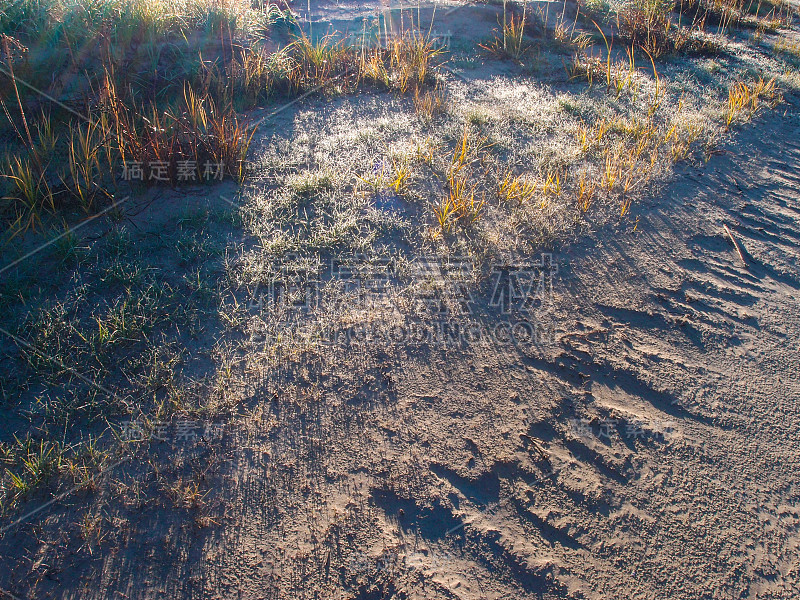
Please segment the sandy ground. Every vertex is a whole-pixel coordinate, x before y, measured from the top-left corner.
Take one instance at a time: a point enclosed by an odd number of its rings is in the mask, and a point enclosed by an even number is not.
[[[558,269],[553,281],[553,307],[542,314],[554,324],[554,338],[541,344],[445,347],[435,345],[338,345],[301,357],[278,372],[252,359],[235,394],[245,412],[217,441],[182,447],[154,444],[142,459],[154,467],[146,473],[134,464],[122,465],[90,497],[105,522],[101,542],[91,546],[67,526],[88,499],[83,491],[3,536],[0,587],[23,597],[106,598],[795,598],[800,592],[799,426],[800,372],[797,345],[800,329],[798,250],[800,242],[800,111],[791,103],[745,127],[735,144],[700,167],[685,167],[673,183],[630,218],[553,249]],[[166,506],[153,491],[167,475],[180,479],[187,472],[199,473],[204,498],[199,508]],[[723,232],[723,222],[731,228],[743,251],[746,267]]]
[[[425,598],[793,598],[800,592],[798,517],[798,336],[800,327],[798,261],[800,126],[796,105],[748,128],[737,145],[702,168],[689,169],[639,213],[638,221],[602,229],[578,243],[556,250],[559,272],[554,283],[556,342],[542,347],[413,351],[364,349],[330,353],[286,376],[292,383],[254,380],[253,401],[262,400],[247,433],[230,447],[232,465],[220,470],[220,499],[226,521],[240,526],[223,528],[206,542],[208,565],[195,567],[204,584],[224,597]],[[745,256],[746,268],[723,233],[723,222],[732,228]],[[351,376],[336,367],[354,364]]]
[[[787,104],[743,127],[732,144],[704,165],[682,166],[671,184],[635,209],[633,215],[548,249],[555,262],[551,295],[536,316],[551,336],[533,344],[338,344],[298,356],[277,370],[259,356],[230,357],[245,365],[243,378],[230,383],[228,401],[240,407],[238,418],[221,423],[219,436],[180,444],[156,443],[111,473],[93,490],[72,495],[0,536],[0,597],[23,598],[418,599],[629,598],[795,598],[800,596],[800,358],[797,341],[800,337],[800,104],[790,97]],[[87,508],[103,522],[93,541],[81,536],[78,526]],[[203,498],[181,502],[174,483],[197,481]],[[744,265],[722,226],[729,225],[744,254]],[[498,315],[483,304],[478,310],[493,324]]]

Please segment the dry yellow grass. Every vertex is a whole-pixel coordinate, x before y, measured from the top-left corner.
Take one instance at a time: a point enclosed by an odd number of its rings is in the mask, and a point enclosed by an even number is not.
[[[499,186],[498,192],[498,196],[503,200],[516,203],[520,205],[526,203],[532,198],[536,191],[536,183],[523,176],[515,176],[508,171]]]
[[[761,77],[756,81],[748,84],[743,81],[736,82],[729,88],[728,99],[725,116],[726,128],[730,126],[735,120],[750,120],[763,105],[773,106],[780,101],[780,95],[776,87],[775,79],[765,80]]]

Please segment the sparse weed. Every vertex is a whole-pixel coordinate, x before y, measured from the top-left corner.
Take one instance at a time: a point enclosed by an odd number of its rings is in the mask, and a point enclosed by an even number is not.
[[[498,189],[498,196],[503,200],[516,203],[520,205],[524,204],[530,200],[536,192],[537,186],[534,182],[523,176],[513,176],[509,171],[505,176]]]
[[[288,183],[290,189],[296,194],[300,196],[310,196],[314,194],[333,187],[333,176],[329,171],[304,171],[292,177]]]
[[[436,217],[439,230],[444,233],[449,233],[452,228],[454,219],[457,215],[456,208],[452,202],[450,195],[442,196],[438,205],[433,207],[433,211]]]
[[[562,187],[562,173],[558,171],[549,171],[546,175],[542,190],[543,196],[543,207],[549,196],[556,197],[561,193]]]
[[[411,168],[405,157],[393,157],[391,161],[391,165],[386,161],[380,161],[375,165],[370,173],[358,177],[359,182],[365,185],[372,193],[376,193],[386,189],[390,189],[399,194],[405,192],[410,182],[412,174]]]
[[[95,548],[94,547],[100,545],[109,534],[109,530],[104,530],[103,526],[105,520],[103,516],[98,514],[93,514],[87,511],[78,523],[79,534],[84,543],[83,545],[92,556]]]
[[[484,200],[476,201],[476,185],[469,183],[465,175],[454,174],[447,182],[447,194],[434,209],[440,229],[446,233],[450,231],[454,222],[458,222],[465,227],[471,226],[480,219],[485,204]]]
[[[16,218],[10,227],[12,231],[24,231],[41,223],[42,214],[44,210],[55,210],[53,194],[47,181],[45,173],[38,169],[31,159],[14,157],[7,165],[3,176],[13,183]]]
[[[573,54],[571,60],[564,65],[569,80],[573,80],[583,78],[592,86],[595,79],[603,76],[606,72],[605,64],[600,53],[595,54],[593,47],[587,47],[587,48]]]
[[[59,233],[57,240],[54,245],[55,253],[59,256],[61,263],[73,262],[77,260],[80,241],[77,235],[69,229],[65,223],[64,230]]]
[[[504,21],[501,25],[501,33],[495,37],[492,41],[485,44],[480,44],[481,47],[498,56],[518,60],[522,57],[529,48],[524,41],[524,32],[526,25],[526,16],[524,12],[519,18],[514,15],[507,19],[504,11]]]
[[[594,48],[587,46],[574,53],[570,62],[564,65],[570,80],[584,78],[591,86],[596,78],[603,78],[606,82],[606,88],[609,93],[613,92],[617,99],[627,87],[635,96],[639,88],[636,76],[635,55],[633,47],[626,49],[628,59],[626,64],[616,62],[612,59],[613,53],[613,39],[609,40],[598,26],[598,30],[602,37],[606,46],[605,59],[600,51],[595,54]]]
[[[588,177],[586,172],[584,170],[581,174],[578,180],[576,195],[576,199],[580,210],[584,213],[588,212],[595,198],[595,192],[596,186],[595,182]]]
[[[96,123],[90,123],[86,125],[70,126],[68,153],[68,163],[70,178],[68,185],[84,210],[88,212],[95,207],[98,194],[107,200],[112,195],[102,187],[101,183],[109,178],[113,179],[113,160],[108,164],[101,164],[102,150],[110,140]]]
[[[84,490],[89,491],[94,490],[96,486],[94,476],[107,457],[107,452],[100,450],[97,443],[97,439],[90,436],[87,442],[79,446],[79,450],[73,452],[73,456],[64,458],[65,472],[71,476],[75,485]]]
[[[620,209],[620,217],[624,217],[629,213],[632,202],[632,198],[629,196],[623,196],[621,200]]]
[[[775,41],[772,47],[774,53],[791,57],[795,59],[800,59],[800,41],[793,41],[786,37],[781,37]]]
[[[185,481],[180,478],[172,484],[165,484],[167,493],[174,503],[177,508],[191,508],[195,509],[201,507],[208,492],[202,492],[199,481]]]
[[[437,115],[444,112],[445,98],[443,91],[437,86],[434,89],[420,92],[420,88],[416,87],[414,91],[413,101],[416,112],[426,120],[430,120]]]
[[[395,160],[393,163],[393,177],[389,183],[389,187],[396,193],[401,193],[406,190],[411,176],[411,170],[405,163]]]
[[[457,142],[445,174],[445,194],[433,208],[441,233],[448,233],[456,222],[467,229],[479,221],[485,208],[485,199],[476,200],[478,184],[473,181],[472,167],[486,147],[486,138],[480,138],[473,143],[470,138],[469,129],[465,126],[463,133]]]
[[[725,123],[728,128],[737,120],[745,121],[754,117],[763,105],[773,106],[780,101],[780,95],[776,88],[775,79],[765,80],[761,78],[749,85],[742,81],[737,82],[729,88],[728,99],[725,115]]]
[[[580,148],[583,153],[588,153],[596,147],[602,145],[608,133],[617,122],[603,117],[595,122],[594,126],[587,127],[585,123],[579,124],[576,131],[576,137],[579,144]]]
[[[4,449],[4,461],[8,466],[5,473],[7,478],[3,486],[7,498],[0,498],[2,505],[12,505],[33,492],[59,471],[63,457],[63,447],[59,444],[41,439],[37,441],[30,437],[20,440],[15,437],[15,444],[9,448]]]

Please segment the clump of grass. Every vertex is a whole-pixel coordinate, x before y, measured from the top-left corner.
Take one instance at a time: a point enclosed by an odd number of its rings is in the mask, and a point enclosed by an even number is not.
[[[786,37],[781,37],[776,40],[772,46],[772,50],[777,54],[793,57],[795,59],[800,59],[800,42],[796,42]]]
[[[466,229],[470,228],[480,220],[485,207],[485,200],[482,196],[481,200],[476,199],[478,184],[473,179],[472,167],[479,159],[480,154],[486,143],[486,139],[479,139],[474,144],[470,142],[469,130],[466,126],[462,135],[455,147],[454,151],[445,175],[445,192],[433,209],[437,224],[441,233],[445,234],[450,232],[456,223]]]
[[[439,52],[427,36],[417,32],[409,31],[392,38],[386,45],[357,48],[351,46],[329,34],[314,41],[305,34],[301,34],[285,47],[269,55],[260,47],[252,46],[239,50],[231,62],[222,68],[215,63],[202,62],[199,80],[202,89],[227,102],[232,102],[236,97],[243,96],[247,104],[254,104],[263,99],[278,96],[293,96],[310,91],[344,93],[352,92],[364,85],[402,93],[416,93],[429,81],[434,70],[432,61]]]
[[[633,0],[624,4],[616,16],[618,31],[628,42],[646,51],[652,56],[657,58],[665,54],[675,53],[684,50],[692,39],[691,28],[675,25],[672,21],[671,16],[675,6],[675,0]]]
[[[587,175],[586,171],[583,171],[578,180],[576,192],[576,200],[579,208],[582,213],[587,213],[595,199],[596,187],[596,183]]]
[[[296,194],[300,196],[309,196],[319,192],[333,187],[333,177],[331,173],[326,171],[307,171],[298,174],[291,178],[288,183],[290,189]]]
[[[161,112],[153,105],[142,109],[131,108],[118,96],[111,77],[106,76],[102,97],[101,114],[108,127],[108,134],[113,136],[113,147],[123,163],[133,163],[152,169],[156,166],[169,182],[209,180],[208,170],[213,167],[216,175],[217,168],[232,176],[238,180],[244,178],[246,154],[255,131],[240,121],[231,104],[220,108],[209,95],[198,96],[188,84],[185,89],[181,109]]]
[[[754,117],[763,105],[773,106],[780,101],[780,95],[776,88],[775,79],[765,80],[761,77],[756,81],[748,84],[743,81],[736,82],[729,88],[728,99],[725,115],[725,121],[727,129],[736,121],[746,121]]]
[[[186,481],[179,477],[173,484],[165,483],[163,485],[166,492],[173,502],[176,508],[200,508],[209,492],[202,492],[200,482],[196,480]]]
[[[2,176],[12,183],[12,196],[6,198],[13,202],[14,217],[9,229],[15,232],[24,231],[41,223],[41,215],[46,210],[55,210],[53,194],[47,181],[46,176],[30,158],[15,157],[9,160]]]
[[[32,493],[47,482],[49,478],[57,473],[61,467],[64,448],[59,444],[41,439],[37,441],[32,438],[28,437],[23,440],[15,439],[15,445],[4,449],[3,461],[7,464],[2,481],[2,489],[3,493],[0,499],[0,505],[4,509],[12,507],[19,501]]]
[[[438,86],[430,90],[422,91],[415,87],[413,99],[415,110],[424,120],[429,121],[439,114],[445,112],[445,97],[443,91]]]
[[[348,78],[351,84],[358,75],[357,53],[342,41],[337,42],[333,36],[328,35],[315,42],[303,33],[286,49],[294,64],[292,69],[289,73],[289,93],[296,92],[301,92],[311,88],[333,83],[336,78]],[[347,81],[339,84],[347,88]]]
[[[504,10],[504,21],[501,25],[501,32],[491,41],[486,44],[480,44],[481,47],[498,56],[518,60],[526,53],[529,48],[524,41],[524,34],[527,23],[526,14],[525,12],[518,17],[512,14],[508,19]]]
[[[532,198],[535,193],[537,188],[536,183],[523,176],[514,176],[509,172],[500,183],[498,191],[498,196],[505,201],[513,202],[519,205],[525,204]]]
[[[69,129],[67,162],[68,161],[69,180],[66,184],[86,212],[94,208],[100,196],[104,200],[113,197],[103,186],[103,182],[113,178],[115,162],[110,151],[109,139],[107,135],[108,127],[102,127],[94,122],[83,125],[71,125]]]
[[[440,53],[434,46],[431,40],[424,34],[414,32],[392,38],[388,48],[383,51],[388,63],[388,70],[390,74],[390,82],[389,87],[403,94],[420,89],[429,79],[432,72],[432,59]]]

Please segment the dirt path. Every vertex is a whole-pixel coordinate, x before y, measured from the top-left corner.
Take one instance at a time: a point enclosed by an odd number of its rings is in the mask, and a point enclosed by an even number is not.
[[[229,445],[231,464],[219,472],[225,525],[205,545],[208,564],[194,566],[204,588],[220,597],[333,598],[793,598],[800,592],[799,438],[800,238],[800,122],[796,105],[747,127],[734,147],[699,168],[688,168],[658,197],[637,208],[630,220],[601,229],[556,254],[560,270],[555,282],[555,343],[538,348],[394,349],[361,348],[321,355],[277,381],[263,381],[254,373],[250,397],[254,411],[248,429]],[[731,228],[743,252],[745,267],[723,232],[723,222]]]
[[[50,513],[3,538],[3,587],[35,597],[94,598],[672,598],[796,598],[800,592],[800,414],[800,357],[796,346],[800,335],[800,113],[796,100],[741,130],[734,145],[698,168],[685,168],[659,196],[634,207],[633,215],[555,250],[554,306],[541,314],[554,326],[554,339],[541,345],[461,346],[414,345],[330,347],[300,358],[277,375],[252,358],[244,381],[227,390],[247,416],[226,426],[220,443],[200,443],[184,454],[154,444],[145,460],[154,467],[144,483],[120,469],[94,496],[110,528],[102,532],[102,550],[86,551],[82,541],[65,532],[58,542],[39,543],[42,530],[57,523]],[[204,501],[185,497],[180,511],[160,504],[156,497],[174,498],[177,487],[165,487],[166,463],[180,482],[184,469],[200,475]],[[729,225],[743,251],[745,266],[722,231]],[[81,507],[82,496],[65,500],[67,507]]]

